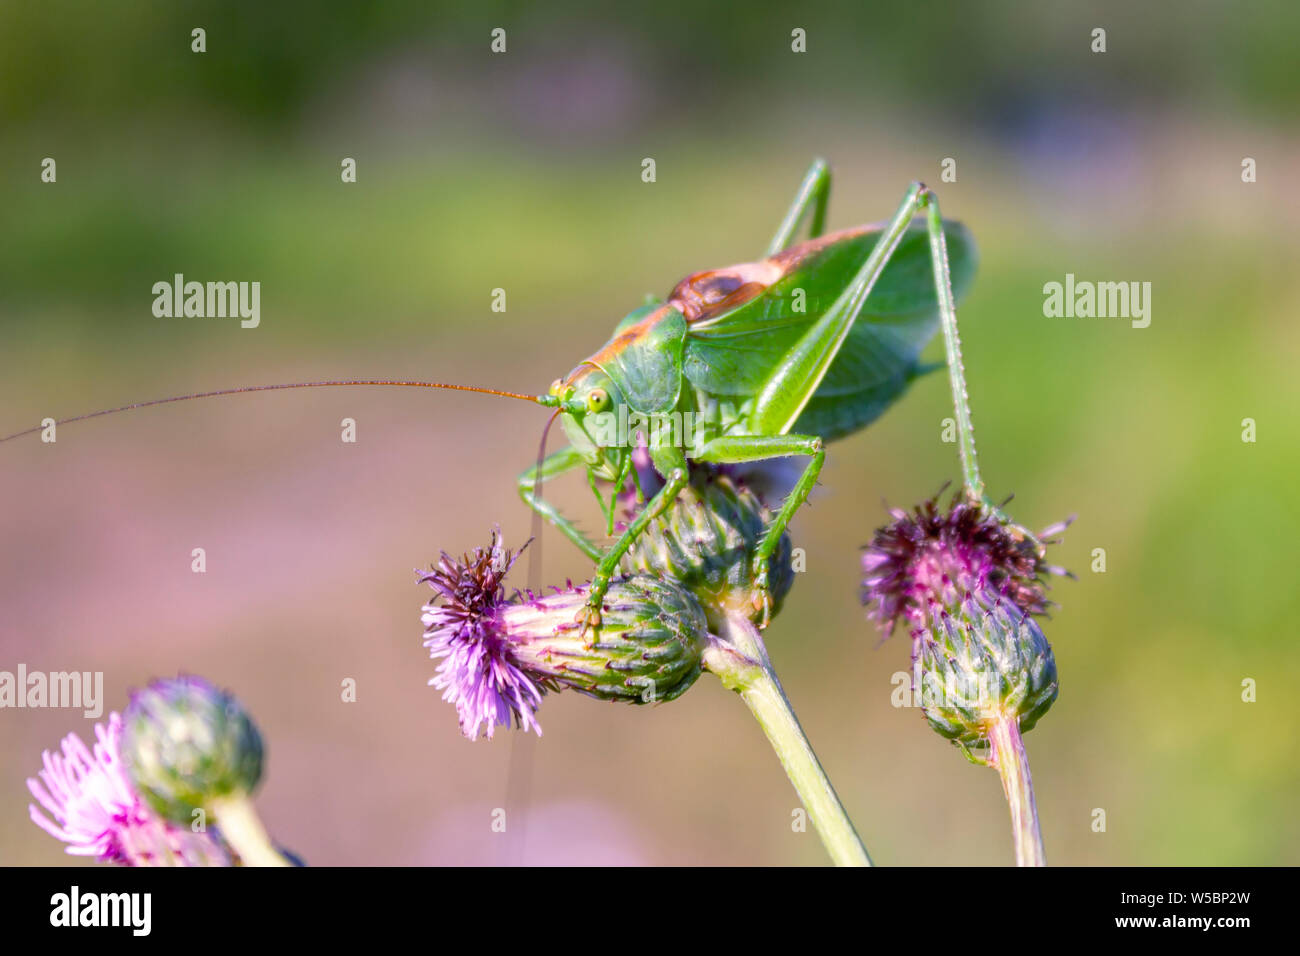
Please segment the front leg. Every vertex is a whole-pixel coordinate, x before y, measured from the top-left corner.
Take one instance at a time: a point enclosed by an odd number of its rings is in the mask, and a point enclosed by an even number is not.
[[[543,480],[552,478],[585,465],[583,458],[573,446],[567,446],[549,456],[538,466],[530,468],[521,474],[517,480],[518,492],[525,503],[536,512],[555,526],[592,560],[597,560],[601,553],[600,547],[589,538],[568,518],[561,513],[557,507],[541,497],[539,488]]]
[[[794,514],[807,499],[815,484],[825,459],[823,441],[819,436],[803,435],[778,435],[774,436],[722,436],[707,443],[695,460],[703,462],[735,464],[796,455],[807,455],[811,460],[767,529],[755,552],[753,570],[754,606],[761,613],[760,628],[765,628],[770,621],[772,602],[768,587],[769,562]]]
[[[666,476],[666,483],[639,513],[616,542],[607,550],[599,562],[593,576],[586,605],[579,612],[576,619],[582,626],[581,634],[585,636],[590,628],[599,628],[602,618],[603,599],[613,577],[619,567],[621,560],[647,526],[670,506],[688,482],[688,471],[683,457],[680,464],[672,468]]]

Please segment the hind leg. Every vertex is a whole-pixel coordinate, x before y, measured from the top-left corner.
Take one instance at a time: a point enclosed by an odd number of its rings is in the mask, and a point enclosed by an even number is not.
[[[812,214],[809,237],[816,238],[823,234],[831,184],[831,171],[825,160],[818,158],[813,163],[805,176],[793,201],[765,253],[765,257],[769,257],[781,251],[790,245],[811,208]]]

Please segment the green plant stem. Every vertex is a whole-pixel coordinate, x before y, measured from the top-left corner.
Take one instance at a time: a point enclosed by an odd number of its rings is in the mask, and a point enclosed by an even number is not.
[[[725,616],[721,630],[705,654],[705,666],[722,680],[725,686],[739,693],[762,728],[808,813],[814,827],[835,864],[843,866],[871,866],[871,860],[802,729],[773,669],[758,631],[748,619],[738,614]]]
[[[1010,715],[996,720],[990,729],[991,756],[990,761],[999,771],[1010,811],[1017,866],[1047,866],[1040,829],[1029,763],[1016,716]]]
[[[210,808],[222,835],[239,856],[245,866],[286,867],[292,865],[275,848],[257,814],[249,796],[232,796],[212,800]]]

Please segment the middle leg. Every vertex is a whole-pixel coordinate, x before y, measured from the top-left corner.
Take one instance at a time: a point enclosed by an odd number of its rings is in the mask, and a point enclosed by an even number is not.
[[[766,530],[755,552],[753,568],[754,606],[761,613],[760,628],[765,628],[770,621],[772,602],[768,588],[769,562],[793,516],[811,493],[825,460],[823,442],[820,437],[808,435],[721,436],[708,443],[695,460],[705,463],[736,464],[797,455],[809,456],[809,463]]]

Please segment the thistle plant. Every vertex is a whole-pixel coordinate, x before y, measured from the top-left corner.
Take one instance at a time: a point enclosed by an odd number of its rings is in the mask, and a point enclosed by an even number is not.
[[[703,611],[691,593],[670,580],[640,573],[613,580],[606,594],[602,624],[595,635],[584,636],[574,614],[587,602],[588,586],[557,588],[545,595],[515,591],[508,595],[503,581],[520,555],[504,548],[499,531],[494,531],[489,547],[475,549],[458,560],[444,552],[433,570],[415,573],[438,594],[423,610],[424,642],[432,657],[443,661],[429,685],[444,691],[442,698],[456,705],[461,731],[473,741],[481,732],[490,738],[499,725],[542,733],[536,714],[545,694],[568,688],[601,700],[639,704],[675,700],[698,679],[708,629]]]
[[[892,510],[893,523],[879,529],[863,554],[863,601],[871,618],[888,634],[904,622],[912,640],[913,689],[932,728],[959,748],[970,760],[998,769],[1010,809],[1018,865],[1046,865],[1028,759],[1022,737],[1047,711],[1059,692],[1053,651],[1035,618],[1046,613],[1047,576],[1067,573],[1046,562],[1046,547],[1069,522],[1056,525],[1036,536],[1014,522],[986,497],[979,471],[955,315],[951,309],[942,310],[964,481],[946,509],[939,508],[939,494],[909,512]]]
[[[605,701],[643,703],[673,700],[710,670],[746,701],[770,740],[832,855],[840,863],[870,862],[779,686],[762,638],[792,583],[788,526],[815,488],[831,442],[863,430],[902,394],[934,332],[932,287],[945,335],[966,482],[948,513],[897,514],[867,555],[866,597],[883,625],[905,616],[912,631],[916,680],[933,726],[972,755],[983,755],[1002,772],[1027,858],[1042,858],[1021,734],[1048,708],[1056,693],[1055,661],[1033,616],[1042,612],[1043,545],[987,502],[978,471],[957,335],[953,286],[962,292],[975,273],[975,245],[963,225],[942,219],[935,193],[918,181],[910,184],[890,219],[826,232],[832,172],[820,158],[812,163],[761,259],[692,272],[618,321],[613,333],[540,396],[467,384],[375,378],[262,384],[153,399],[57,420],[0,437],[0,443],[100,415],[221,395],[330,387],[407,387],[497,396],[554,411],[541,440],[557,420],[569,444],[518,477],[519,495],[591,560],[591,582],[541,593],[506,591],[504,581],[516,558],[495,533],[489,546],[416,573],[435,593],[422,610],[425,645],[438,665],[431,683],[456,709],[461,731],[472,740],[507,725],[542,733],[536,715],[546,694],[568,689]],[[136,697],[114,737],[112,762],[81,747],[48,767],[42,804],[57,817],[49,826],[97,854],[127,853],[101,839],[73,805],[79,781],[129,771],[129,794],[115,793],[108,816],[139,805],[161,829],[153,842],[170,847],[172,828],[200,810],[213,811],[230,851],[243,863],[284,864],[252,810],[251,795],[260,780],[263,748],[256,728],[234,699],[203,681],[183,679],[154,685]],[[618,497],[632,477],[634,509],[616,539],[599,545],[541,496],[543,481],[568,472],[585,473],[612,537]],[[754,467],[766,470],[773,509],[737,476]],[[639,427],[649,449],[627,439]]]
[[[159,816],[176,824],[188,824],[200,814],[210,815],[245,865],[284,866],[292,865],[271,842],[252,804],[251,795],[261,780],[264,747],[257,728],[238,700],[200,677],[186,676],[155,681],[133,695],[124,716],[123,751],[125,767],[136,790]]]
[[[111,712],[106,722],[95,724],[93,745],[89,747],[75,733],[63,738],[60,753],[43,752],[43,769],[26,783],[36,803],[29,806],[29,816],[41,829],[67,844],[66,854],[92,857],[99,862],[130,866],[231,866],[234,858],[221,833],[211,828],[194,832],[187,821],[182,826],[155,812],[132,783],[122,760],[123,719],[119,713]]]
[[[869,855],[799,722],[770,660],[760,631],[745,614],[729,613],[722,616],[720,632],[714,636],[705,655],[705,667],[722,681],[724,687],[737,693],[746,704],[764,732],[809,815],[810,820],[834,863],[843,866],[871,866]]]
[[[587,601],[588,586],[557,588],[549,595],[506,591],[504,579],[520,555],[504,548],[498,531],[488,545],[456,559],[444,552],[434,569],[416,574],[438,594],[423,610],[426,648],[442,662],[431,684],[456,706],[462,732],[472,740],[508,725],[542,734],[535,714],[546,692],[570,689],[600,699],[640,704],[666,702],[684,693],[706,669],[746,701],[770,740],[834,861],[844,864],[869,864],[869,858],[797,721],[771,665],[756,624],[762,612],[752,584],[755,550],[771,515],[754,494],[728,475],[712,472],[685,490],[672,509],[656,517],[623,562],[624,576],[612,580],[594,637],[584,637],[573,612]],[[789,539],[782,536],[769,573],[769,594],[777,610],[792,583]]]
[[[742,698],[767,736],[832,859],[839,865],[870,865],[869,856],[798,721],[771,662],[759,629],[764,619],[763,601],[754,587],[755,552],[771,525],[772,512],[746,484],[728,470],[701,470],[695,481],[679,496],[673,508],[656,517],[624,562],[624,568],[669,575],[691,590],[703,606],[711,631],[704,657],[705,667]],[[771,599],[770,619],[774,619],[794,581],[789,535],[782,532],[769,567],[767,596]]]
[[[248,799],[261,777],[264,752],[257,728],[237,700],[200,677],[186,676],[155,681],[134,694],[124,714],[114,713],[94,728],[95,744],[89,748],[75,733],[65,737],[59,754],[43,753],[43,769],[26,783],[37,804],[29,806],[30,819],[47,832],[68,844],[65,852],[125,866],[179,866],[290,865],[290,859],[272,844]]]

